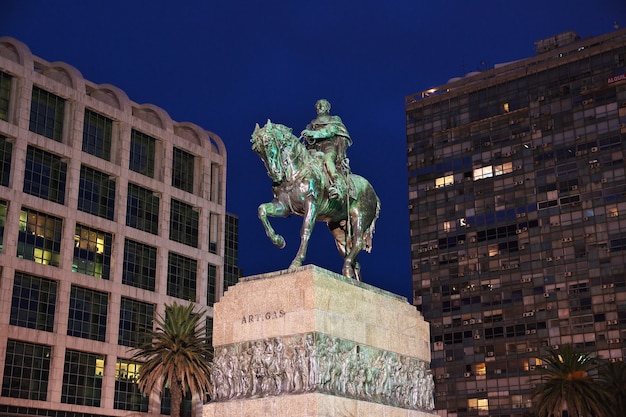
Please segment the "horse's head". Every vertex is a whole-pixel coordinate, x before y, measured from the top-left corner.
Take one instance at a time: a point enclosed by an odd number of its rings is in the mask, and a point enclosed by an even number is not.
[[[288,158],[289,150],[294,142],[299,143],[297,139],[292,133],[292,129],[280,124],[274,124],[269,119],[265,126],[261,128],[256,124],[251,141],[253,151],[260,155],[268,171],[268,175],[276,182],[280,182],[284,179],[286,166],[284,164],[289,163]]]

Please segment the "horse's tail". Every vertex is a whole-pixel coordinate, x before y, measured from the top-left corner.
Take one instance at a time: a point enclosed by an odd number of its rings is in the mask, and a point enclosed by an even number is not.
[[[373,236],[375,229],[375,224],[379,216],[380,210],[380,206],[381,206],[379,198],[376,195],[376,210],[375,215],[366,231],[365,230],[364,236],[365,248],[366,252],[370,253],[373,247]]]

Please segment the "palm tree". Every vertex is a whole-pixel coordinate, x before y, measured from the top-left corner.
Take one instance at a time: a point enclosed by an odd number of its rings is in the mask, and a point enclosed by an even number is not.
[[[180,408],[183,397],[187,391],[201,395],[206,392],[210,391],[210,381],[209,377],[211,353],[211,348],[205,336],[205,330],[200,321],[204,315],[204,310],[194,311],[194,305],[179,305],[175,302],[165,306],[165,317],[158,315],[155,321],[156,329],[147,333],[150,340],[138,347],[133,359],[143,362],[139,372],[139,388],[144,395],[148,395],[154,390],[160,394],[164,385],[169,384],[171,396],[171,417],[180,417]]]
[[[607,361],[598,368],[598,383],[602,389],[603,389],[611,395],[613,414],[610,415],[613,417],[618,417],[622,415],[626,409],[626,362],[609,362]]]
[[[567,410],[570,417],[611,417],[610,396],[589,376],[589,372],[596,368],[597,364],[596,358],[586,353],[577,353],[570,344],[562,346],[560,350],[550,348],[546,356],[540,358],[546,367],[536,367],[542,375],[542,384],[538,386],[532,394],[533,399],[537,400],[536,406],[537,414],[541,417],[562,416],[562,411]]]

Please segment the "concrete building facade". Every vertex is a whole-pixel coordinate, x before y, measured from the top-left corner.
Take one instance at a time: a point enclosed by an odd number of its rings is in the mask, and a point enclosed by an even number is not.
[[[155,314],[164,315],[164,304],[191,302],[207,310],[207,326],[211,326],[212,306],[223,290],[225,235],[226,150],[220,137],[191,123],[173,121],[164,110],[149,104],[136,104],[119,88],[106,84],[98,85],[84,79],[77,69],[65,63],[49,62],[32,55],[27,46],[12,38],[0,38],[0,378],[2,385],[0,407],[1,415],[92,416],[112,416],[168,413],[168,401],[153,394],[149,400],[137,392],[137,372],[141,365],[132,361],[132,348],[142,342],[142,330],[151,328]]]
[[[535,368],[542,365],[537,357],[565,343],[616,362],[626,357],[626,167],[626,29],[600,36],[582,40],[572,31],[535,43],[537,55],[451,80],[444,85],[407,97],[406,116],[410,221],[414,302],[431,324],[432,367],[436,380],[436,408],[441,416],[521,417],[532,406],[530,394],[536,381]]]

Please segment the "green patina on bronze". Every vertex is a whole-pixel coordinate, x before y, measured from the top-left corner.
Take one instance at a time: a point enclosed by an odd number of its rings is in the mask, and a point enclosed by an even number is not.
[[[275,124],[270,121],[262,128],[257,125],[252,135],[252,148],[261,158],[273,183],[272,187],[274,198],[271,202],[262,204],[258,207],[258,215],[268,236],[277,247],[282,248],[286,245],[284,238],[275,232],[267,217],[286,217],[292,213],[303,217],[300,247],[290,266],[292,268],[301,266],[305,258],[309,240],[316,221],[325,222],[333,235],[338,251],[344,259],[342,274],[350,278],[361,279],[357,256],[362,250],[371,251],[375,224],[380,212],[380,201],[372,186],[365,178],[351,173],[345,156],[346,148],[353,142],[339,117],[329,115],[330,104],[325,100],[319,100],[316,106],[318,117],[302,132],[303,142],[292,134],[292,129],[280,124]]]

